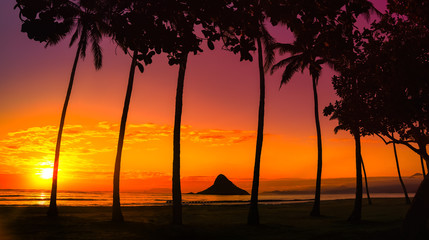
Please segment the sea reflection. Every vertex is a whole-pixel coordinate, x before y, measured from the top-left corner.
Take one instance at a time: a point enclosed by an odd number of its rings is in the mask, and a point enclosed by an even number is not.
[[[36,203],[36,205],[47,205],[49,200],[50,200],[48,196],[49,195],[44,192],[41,192],[39,195],[39,199]],[[29,199],[30,201],[32,200],[30,199]]]
[[[64,192],[60,191],[57,195],[57,204],[61,206],[112,206],[112,192]],[[45,191],[29,190],[0,190],[0,205],[23,206],[49,206],[50,193]],[[211,195],[189,194],[183,194],[182,198],[184,205],[226,205],[249,204],[250,199],[250,195],[237,195],[231,196]],[[121,206],[160,206],[171,205],[171,194],[156,194],[133,192],[125,192],[121,194]],[[313,201],[313,194],[303,194],[299,195],[293,194],[260,194],[259,197],[260,204],[282,204]],[[353,199],[355,194],[324,194],[320,197],[324,200],[347,199]],[[377,198],[402,198],[404,194],[396,193],[373,193],[370,197]]]

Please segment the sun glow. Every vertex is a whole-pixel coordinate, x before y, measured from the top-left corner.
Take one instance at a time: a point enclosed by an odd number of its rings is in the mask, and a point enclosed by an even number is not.
[[[52,168],[42,168],[44,169],[40,169],[40,170],[37,174],[40,178],[45,179],[51,179],[53,174],[53,172]]]

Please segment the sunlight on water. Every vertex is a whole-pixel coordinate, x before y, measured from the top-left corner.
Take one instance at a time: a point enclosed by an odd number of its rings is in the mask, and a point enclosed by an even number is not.
[[[45,191],[27,190],[0,190],[0,205],[25,206],[49,206],[50,193]],[[57,196],[57,205],[68,206],[112,206],[112,192],[59,192]],[[216,205],[220,204],[224,205],[233,204],[248,204],[250,199],[250,195],[241,196],[237,195],[231,196],[213,195],[183,194],[183,205]],[[156,206],[171,205],[171,194],[156,194],[132,192],[121,193],[121,206]],[[304,202],[312,201],[313,195],[307,194],[298,195],[294,194],[260,194],[259,197],[260,204],[278,204]],[[355,194],[322,194],[322,200],[349,199],[353,199]],[[402,198],[404,194],[396,193],[373,193],[370,197],[377,198]],[[411,198],[414,194],[410,194]]]
[[[39,196],[39,198],[36,204],[37,205],[45,205],[49,204],[49,195],[44,192],[42,192],[38,194]]]

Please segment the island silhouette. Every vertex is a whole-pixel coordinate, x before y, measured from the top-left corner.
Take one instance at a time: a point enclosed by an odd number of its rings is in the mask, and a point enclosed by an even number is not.
[[[225,175],[221,174],[219,174],[216,178],[212,186],[202,191],[197,193],[197,194],[216,195],[248,195],[250,194],[246,191],[238,187],[228,179]]]

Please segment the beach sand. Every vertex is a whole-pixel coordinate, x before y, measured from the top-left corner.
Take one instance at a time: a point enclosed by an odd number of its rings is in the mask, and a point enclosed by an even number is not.
[[[111,207],[59,207],[60,215],[56,220],[45,217],[46,207],[20,207],[0,206],[0,239],[4,240],[39,239],[72,239],[76,240],[85,239],[143,239],[147,240],[172,239],[232,239],[236,240],[249,239],[365,239],[400,239],[400,227],[408,207],[403,199],[373,199],[373,205],[368,205],[365,200],[363,208],[363,221],[359,224],[350,224],[346,220],[353,207],[353,200],[344,200],[322,201],[321,211],[324,216],[316,218],[308,216],[312,206],[312,203],[301,203],[274,205],[259,205],[261,226],[246,226],[246,221],[248,209],[248,205],[198,206],[183,206],[183,226],[170,226],[171,212],[171,207],[166,206],[154,207],[123,207],[123,212],[126,222],[120,224],[110,223]]]

